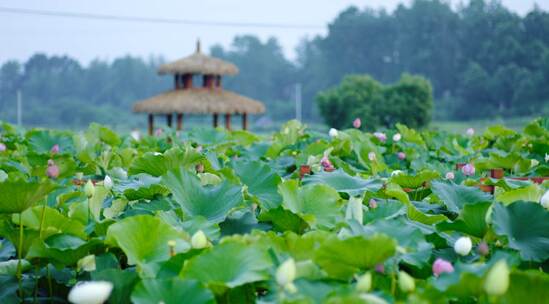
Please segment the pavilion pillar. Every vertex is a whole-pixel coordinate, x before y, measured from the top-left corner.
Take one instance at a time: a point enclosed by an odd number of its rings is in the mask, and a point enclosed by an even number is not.
[[[218,127],[218,115],[219,114],[215,113],[213,115],[213,127],[216,128]]]
[[[242,115],[242,128],[243,130],[247,130],[248,126],[247,114],[245,111]]]
[[[181,76],[182,80],[182,86],[184,89],[188,89],[192,88],[193,84],[193,75],[191,74],[184,74]]]
[[[175,74],[174,78],[175,88],[176,90],[180,89],[180,76],[179,74]]]
[[[181,113],[177,113],[176,119],[177,121],[177,129],[175,129],[179,131],[182,130],[183,126],[183,114]]]
[[[171,128],[172,126],[172,114],[167,114],[166,116],[167,126]]]
[[[227,130],[231,130],[231,115],[230,113],[226,113],[225,116],[225,126]]]
[[[148,114],[148,134],[151,135],[153,134],[154,128],[154,117],[152,113],[150,114]]]

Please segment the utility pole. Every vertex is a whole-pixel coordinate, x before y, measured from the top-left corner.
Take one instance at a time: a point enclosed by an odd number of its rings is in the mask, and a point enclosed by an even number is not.
[[[22,100],[21,91],[19,90],[17,90],[17,122],[18,126],[22,126]]]
[[[296,120],[301,121],[302,119],[302,100],[301,83],[296,83],[295,86],[295,104],[296,116]]]

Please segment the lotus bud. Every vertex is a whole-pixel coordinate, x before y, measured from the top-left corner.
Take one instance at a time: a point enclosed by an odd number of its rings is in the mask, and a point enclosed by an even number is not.
[[[328,157],[326,156],[327,155],[323,156],[320,162],[321,166],[323,167],[325,171],[333,171],[335,169],[332,164]]]
[[[509,286],[509,281],[510,271],[508,266],[505,260],[501,260],[496,262],[494,266],[489,270],[484,283],[484,289],[488,295],[495,296],[499,296],[505,294]]]
[[[59,145],[57,144],[53,145],[53,146],[50,151],[51,154],[55,154],[59,153],[60,149]]]
[[[397,155],[400,160],[402,160],[406,159],[406,154],[403,152],[398,152],[398,153]]]
[[[437,258],[433,264],[432,266],[432,270],[435,277],[438,277],[440,274],[445,273],[451,273],[455,270],[451,263],[443,259],[439,258]]]
[[[6,151],[7,148],[5,144],[0,142],[0,152],[2,152]]]
[[[458,254],[462,256],[465,256],[469,254],[472,248],[472,242],[470,238],[468,237],[460,237],[454,244],[454,251]]]
[[[96,262],[95,255],[91,254],[93,255],[88,255],[80,259],[77,263],[77,269],[89,272],[97,270],[96,269]]]
[[[475,134],[475,130],[472,128],[468,128],[466,131],[466,135],[469,136],[473,136]]]
[[[113,186],[113,182],[111,178],[107,175],[106,175],[104,179],[103,184],[106,189],[110,191],[111,190]]]
[[[372,275],[369,271],[358,278],[357,281],[356,287],[357,291],[362,292],[366,292],[370,291],[372,284]]]
[[[489,248],[488,244],[484,241],[480,242],[477,248],[478,253],[483,256],[487,256],[489,253]]]
[[[124,180],[128,178],[127,172],[122,168],[120,167],[116,167],[112,169],[111,174],[113,176],[119,179]]]
[[[70,291],[68,295],[68,299],[71,303],[78,304],[101,304],[105,302],[109,297],[111,293],[113,288],[113,283],[106,281],[91,281],[89,282],[82,282],[75,285]]]
[[[398,276],[398,284],[401,291],[405,293],[411,292],[415,290],[415,283],[414,279],[410,275],[403,271],[399,271]]]
[[[175,254],[175,248],[177,244],[175,240],[170,240],[167,242],[169,249],[169,253],[171,257],[175,256],[176,252]]]
[[[78,180],[82,180],[83,178],[83,172],[76,172],[75,174],[75,178]]]
[[[387,137],[385,133],[380,132],[376,132],[372,134],[376,137],[376,138],[382,142],[385,142],[387,139]]]
[[[374,199],[370,199],[369,202],[369,208],[374,209],[376,209],[378,206],[377,201]]]
[[[197,249],[202,249],[208,247],[208,241],[207,237],[202,230],[198,230],[198,231],[194,233],[191,239],[191,244],[192,248]]]
[[[276,273],[276,279],[277,283],[281,286],[286,286],[294,281],[294,280],[296,276],[296,268],[295,261],[292,259],[294,258],[290,258],[285,261],[277,268]]]
[[[54,179],[58,177],[60,173],[60,169],[59,168],[53,161],[54,160],[48,160],[48,166],[46,170],[46,175],[51,178],[55,178]]]
[[[141,136],[140,132],[139,131],[134,129],[134,130],[131,131],[130,135],[134,140],[139,141]]]
[[[545,153],[544,159],[546,163],[549,162],[549,154],[547,153]]]
[[[349,200],[346,212],[346,218],[349,219],[354,219],[361,224],[363,223],[363,215],[362,202],[362,198],[360,197],[350,197]]]
[[[90,198],[95,194],[95,187],[92,181],[90,180],[88,180],[85,185],[84,187],[84,191],[87,197]]]
[[[471,164],[467,164],[461,168],[463,174],[467,176],[471,176],[475,174],[475,167]]]
[[[338,130],[334,128],[330,128],[328,133],[330,137],[332,137],[333,138],[338,136]]]
[[[541,197],[540,202],[540,203],[544,208],[549,209],[549,190],[547,191],[546,191],[544,195]]]
[[[352,125],[353,123],[353,127],[357,129],[361,127],[361,120],[360,118],[356,118],[353,122]]]
[[[539,161],[535,159],[531,159],[530,167],[532,168],[537,166],[538,164],[539,166]]]
[[[375,152],[372,151],[368,153],[368,159],[373,162],[376,161],[376,156]]]
[[[375,268],[374,268],[377,273],[385,273],[385,265],[384,265],[381,263],[377,264],[376,264]]]
[[[402,137],[400,133],[397,133],[393,135],[393,141],[396,142],[400,141]]]
[[[453,180],[455,178],[455,174],[454,173],[450,171],[451,172],[447,172],[445,176],[445,178],[449,180]]]

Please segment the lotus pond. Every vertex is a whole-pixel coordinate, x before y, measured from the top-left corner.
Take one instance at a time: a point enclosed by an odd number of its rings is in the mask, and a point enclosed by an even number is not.
[[[496,125],[477,135],[471,129],[465,134],[413,130],[398,124],[394,130],[372,133],[352,129],[319,134],[292,120],[277,133],[262,137],[245,131],[199,129],[178,134],[171,130],[140,138],[118,134],[101,125],[92,124],[85,132],[75,132],[39,129],[23,130],[5,123],[0,127],[0,303],[102,303],[377,303],[547,303],[549,296],[549,199],[549,181],[535,178],[549,176],[549,118],[533,120],[521,133]],[[504,178],[491,177],[490,169],[503,168]]]

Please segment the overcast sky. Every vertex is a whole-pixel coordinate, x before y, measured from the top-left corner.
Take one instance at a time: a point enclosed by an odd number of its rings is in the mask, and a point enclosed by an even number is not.
[[[409,3],[409,0],[208,0],[157,0],[153,1],[113,0],[78,1],[70,0],[36,0],[14,1],[0,0],[0,63],[10,59],[25,60],[36,52],[59,55],[66,54],[86,63],[95,58],[111,59],[128,54],[138,56],[161,55],[168,59],[174,59],[185,56],[194,50],[196,38],[200,37],[204,50],[217,42],[228,47],[234,36],[240,34],[252,34],[264,39],[271,36],[278,38],[286,54],[292,59],[295,55],[294,49],[303,37],[325,34],[327,24],[342,10],[351,5],[376,8],[384,7],[391,11],[399,2]],[[293,29],[250,27],[237,27],[114,21],[16,14],[3,12],[2,8],[20,8],[38,10],[152,18],[193,20],[236,23],[265,23],[311,25],[316,27]],[[504,5],[521,14],[525,14],[536,3],[545,10],[549,10],[549,0],[503,0]]]

